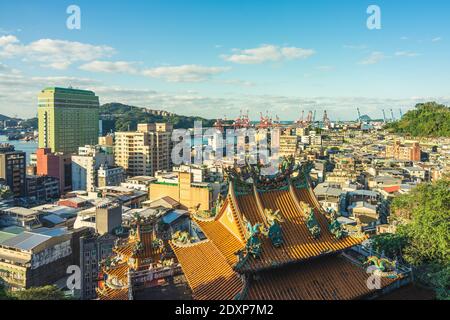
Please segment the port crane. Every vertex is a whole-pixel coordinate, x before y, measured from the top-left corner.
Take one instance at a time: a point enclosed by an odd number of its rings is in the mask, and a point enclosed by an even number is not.
[[[356,121],[361,122],[361,115],[359,107],[357,108],[358,120]]]

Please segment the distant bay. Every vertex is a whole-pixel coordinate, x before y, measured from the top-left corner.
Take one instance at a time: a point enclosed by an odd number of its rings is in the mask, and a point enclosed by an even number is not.
[[[27,164],[29,163],[30,155],[30,154],[35,153],[38,147],[38,142],[36,141],[24,141],[20,140],[16,141],[9,141],[7,136],[5,135],[0,135],[0,143],[8,143],[15,146],[15,150],[22,151],[26,152],[26,158]]]

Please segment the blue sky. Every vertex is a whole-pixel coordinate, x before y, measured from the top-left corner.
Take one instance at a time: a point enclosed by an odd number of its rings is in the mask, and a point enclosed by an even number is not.
[[[297,120],[302,110],[327,110],[332,119],[355,119],[356,106],[373,117],[382,117],[381,109],[407,110],[419,101],[434,100],[444,103],[450,103],[450,33],[450,4],[446,1],[363,1],[233,1],[185,1],[19,1],[0,2],[0,113],[30,117],[36,114],[36,96],[40,88],[50,85],[79,87],[96,91],[102,103],[114,101],[176,112],[182,114],[234,118],[241,109],[249,111],[253,120],[266,110],[284,120]],[[366,26],[367,6],[377,4],[381,10],[382,30],[369,30]],[[81,8],[81,30],[68,30],[66,9],[71,3]]]

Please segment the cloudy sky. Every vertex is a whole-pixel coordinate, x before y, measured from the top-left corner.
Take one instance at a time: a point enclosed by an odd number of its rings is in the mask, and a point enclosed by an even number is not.
[[[251,118],[255,119],[266,110],[284,120],[296,120],[302,111],[317,110],[319,117],[325,109],[336,120],[356,119],[356,107],[373,117],[382,117],[382,109],[393,109],[397,118],[400,107],[404,113],[417,102],[431,100],[450,104],[450,2],[437,0],[425,1],[334,1],[264,1],[206,0],[116,1],[52,0],[28,1],[17,0],[0,2],[0,113],[32,118],[37,112],[37,95],[40,89],[49,86],[73,87],[94,90],[100,97],[101,103],[113,101],[175,112],[180,114],[235,118],[241,110],[249,110]],[[366,11],[370,4],[377,4],[381,10],[381,30],[369,30],[366,25],[368,15]],[[67,29],[66,21],[70,15],[66,11],[71,4],[81,8],[81,30]]]

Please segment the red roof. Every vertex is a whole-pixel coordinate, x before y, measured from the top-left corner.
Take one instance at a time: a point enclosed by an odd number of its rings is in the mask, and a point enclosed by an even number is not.
[[[400,190],[400,186],[390,186],[392,187],[387,187],[383,188],[383,190],[389,193],[391,193],[396,192]]]

